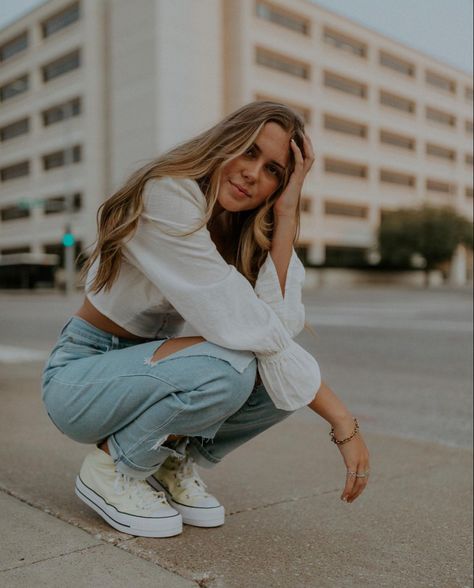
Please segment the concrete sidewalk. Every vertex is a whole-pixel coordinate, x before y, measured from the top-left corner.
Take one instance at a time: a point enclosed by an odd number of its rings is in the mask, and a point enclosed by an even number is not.
[[[182,535],[165,539],[135,538],[115,531],[74,496],[74,479],[89,447],[72,442],[53,427],[40,402],[39,382],[41,364],[0,366],[0,510],[1,514],[0,559],[0,587],[58,586],[83,587],[162,586],[168,588],[191,586],[241,588],[300,587],[317,588],[472,587],[472,452],[465,450],[374,434],[365,434],[371,455],[371,482],[363,495],[351,505],[339,500],[346,472],[337,448],[329,441],[327,424],[305,408],[231,454],[215,470],[202,472],[211,492],[217,495],[226,507],[226,525],[211,530],[185,526]],[[364,430],[363,415],[358,419]]]

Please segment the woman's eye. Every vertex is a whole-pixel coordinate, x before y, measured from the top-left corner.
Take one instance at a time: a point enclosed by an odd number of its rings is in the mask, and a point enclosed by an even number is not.
[[[254,153],[254,149],[253,147],[249,147],[245,152],[246,155],[253,155]]]
[[[280,172],[279,168],[278,168],[274,166],[270,166],[269,169],[270,173],[275,176],[279,178],[280,178]]]

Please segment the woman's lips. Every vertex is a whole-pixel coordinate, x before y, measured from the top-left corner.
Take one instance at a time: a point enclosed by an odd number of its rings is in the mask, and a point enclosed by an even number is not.
[[[229,181],[229,182],[232,187],[235,194],[241,198],[249,198],[250,196],[245,192],[236,186],[236,185]]]

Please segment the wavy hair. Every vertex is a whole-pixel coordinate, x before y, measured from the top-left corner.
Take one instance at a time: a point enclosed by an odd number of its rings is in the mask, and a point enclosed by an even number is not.
[[[82,269],[81,275],[84,279],[94,261],[99,260],[98,268],[91,286],[93,292],[110,289],[119,274],[124,242],[133,236],[143,209],[143,189],[148,180],[167,176],[193,179],[197,181],[206,199],[207,205],[204,219],[200,226],[180,236],[190,235],[207,224],[212,237],[220,253],[228,263],[233,264],[248,280],[254,286],[260,268],[270,250],[275,221],[273,208],[276,201],[287,185],[295,164],[293,150],[289,149],[289,162],[278,188],[265,202],[255,209],[237,212],[224,211],[211,221],[212,214],[220,188],[222,168],[230,161],[243,153],[250,147],[265,124],[272,121],[291,134],[304,156],[304,121],[298,113],[286,105],[270,101],[255,101],[244,106],[229,115],[209,129],[169,150],[131,175],[124,185],[101,205],[97,214],[98,236],[91,254]],[[300,214],[298,205],[294,242],[298,239],[300,228]]]

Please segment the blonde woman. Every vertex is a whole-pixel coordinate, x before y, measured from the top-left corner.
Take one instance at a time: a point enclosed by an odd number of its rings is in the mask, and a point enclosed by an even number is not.
[[[76,480],[76,495],[115,528],[130,535],[164,537],[181,533],[183,523],[210,528],[224,523],[224,508],[208,490],[197,469],[214,467],[229,452],[306,405],[332,425],[331,435],[342,455],[346,470],[342,499],[351,502],[366,488],[370,458],[356,421],[347,408],[321,380],[318,361],[292,339],[304,328],[304,308],[300,300],[305,271],[293,248],[299,229],[299,204],[303,182],[314,161],[314,152],[300,116],[283,104],[260,100],[242,107],[205,132],[167,152],[138,171],[100,207],[97,242],[85,268],[85,303],[64,327],[43,371],[43,401],[50,417],[60,431],[77,442],[97,445],[86,457]],[[197,335],[180,337],[185,320]]]

